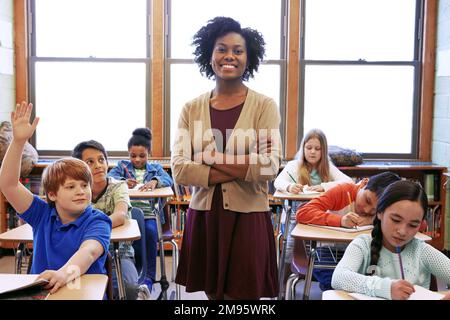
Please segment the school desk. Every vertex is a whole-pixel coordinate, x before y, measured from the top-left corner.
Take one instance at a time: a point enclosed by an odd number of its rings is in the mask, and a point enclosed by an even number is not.
[[[113,228],[111,234],[111,243],[113,243],[114,252],[113,256],[116,266],[116,271],[118,282],[119,295],[120,299],[125,299],[125,294],[121,266],[120,262],[119,247],[120,242],[126,242],[140,239],[140,232],[136,220],[131,219],[126,221],[123,225]],[[15,255],[15,273],[19,274],[21,271],[22,257],[23,249],[27,243],[33,243],[33,235],[31,226],[28,223],[8,231],[0,235],[0,241],[6,240],[19,243],[18,249]]]
[[[287,241],[287,232],[289,231],[290,223],[290,217],[292,213],[292,202],[297,201],[306,202],[314,198],[318,197],[322,193],[306,193],[294,194],[276,190],[272,197],[275,199],[283,200],[284,205],[285,219],[283,233],[279,228],[276,242],[277,248],[276,252],[277,256],[279,277],[279,292],[278,299],[280,300],[284,298],[284,289],[285,285],[284,280],[285,272],[284,263],[286,251]],[[281,245],[280,240],[283,237],[283,242]],[[278,221],[278,226],[280,226],[280,221]]]
[[[322,300],[357,300],[351,296],[350,296],[348,292],[343,290],[327,290],[322,293]],[[444,295],[448,293],[448,291],[439,291],[439,293],[444,294]]]
[[[315,264],[317,249],[317,243],[321,242],[337,244],[341,243],[346,244],[350,243],[353,239],[362,234],[369,234],[372,230],[368,230],[356,232],[346,232],[334,230],[303,224],[297,224],[291,233],[294,238],[299,239],[301,244],[297,242],[294,247],[294,251],[293,256],[300,261],[306,262],[305,270],[306,269],[304,290],[303,295],[303,299],[309,299],[309,295],[311,286],[312,274],[314,268],[334,269],[336,265],[323,264],[325,265]],[[421,233],[417,233],[415,237],[426,242],[432,238]],[[295,286],[296,281],[288,281],[286,291],[288,292],[292,291]],[[310,242],[309,250],[299,250],[307,247],[305,243]]]
[[[134,189],[129,189],[129,196],[131,200],[150,200],[154,199],[158,201],[154,205],[159,214],[154,214],[156,221],[158,236],[159,247],[164,249],[164,241],[170,243],[172,247],[172,281],[174,281],[178,264],[178,258],[179,252],[177,243],[174,239],[173,234],[164,236],[162,229],[162,226],[160,213],[163,212],[167,198],[175,196],[171,187],[164,187],[162,188],[157,188],[150,191],[141,191]],[[161,280],[162,288],[165,284],[169,285],[166,279],[165,269],[165,261],[164,250],[160,250],[160,260]],[[176,283],[175,289],[176,299],[179,300],[181,293],[180,286]],[[162,298],[167,301],[167,293],[164,289],[162,292]]]
[[[102,300],[104,296],[108,278],[106,275],[94,274],[85,274],[64,286],[55,293],[46,297],[45,300]],[[29,283],[28,279],[26,279],[32,275],[16,274],[0,274],[0,292],[4,288],[8,288],[16,286],[20,283]]]

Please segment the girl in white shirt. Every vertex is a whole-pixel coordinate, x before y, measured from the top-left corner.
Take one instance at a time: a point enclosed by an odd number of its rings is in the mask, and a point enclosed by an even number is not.
[[[306,133],[302,141],[300,147],[294,160],[288,162],[282,171],[277,177],[274,182],[274,186],[278,190],[296,194],[303,192],[304,186],[310,191],[324,192],[330,189],[334,186],[340,183],[353,182],[353,180],[342,172],[329,160],[327,138],[321,129],[312,129]],[[290,273],[290,264],[292,260],[292,254],[294,242],[290,234],[296,224],[296,211],[298,206],[305,203],[300,201],[293,201],[289,224],[289,230],[287,238],[285,257],[286,278]],[[331,276],[327,279],[329,284]]]
[[[333,274],[332,281],[332,288],[388,299],[399,300],[407,299],[415,290],[414,285],[429,288],[432,274],[450,285],[450,259],[429,244],[415,238],[428,207],[426,194],[420,185],[411,181],[403,180],[389,185],[385,190],[378,201],[376,217],[374,221],[374,228],[371,235],[360,235],[349,244],[343,257],[338,264]],[[450,300],[450,292],[443,297]]]

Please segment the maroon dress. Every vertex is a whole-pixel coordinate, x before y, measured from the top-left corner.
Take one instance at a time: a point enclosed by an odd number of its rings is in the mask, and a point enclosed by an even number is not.
[[[208,294],[223,300],[225,295],[233,299],[258,299],[262,297],[275,297],[278,293],[278,284],[276,254],[274,235],[271,221],[270,212],[259,212],[241,213],[223,209],[221,184],[215,186],[211,209],[207,211],[188,209],[176,279],[176,283],[186,286],[186,292],[204,291]],[[211,121],[211,127],[220,130],[225,141],[226,137],[226,129],[233,129],[242,110],[243,104],[227,110],[217,110],[210,107]]]

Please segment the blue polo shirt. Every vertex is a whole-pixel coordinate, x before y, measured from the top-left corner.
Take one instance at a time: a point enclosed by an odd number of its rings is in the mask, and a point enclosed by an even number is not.
[[[33,274],[39,274],[47,269],[54,270],[60,269],[74,254],[85,240],[91,239],[99,241],[104,249],[103,255],[92,264],[86,273],[89,274],[106,274],[105,265],[105,261],[110,241],[111,230],[112,226],[110,218],[101,211],[94,209],[89,205],[81,215],[74,221],[66,224],[62,224],[55,208],[50,206],[47,202],[41,199],[37,196],[34,196],[31,206],[22,214],[18,216],[31,225],[33,230],[33,258],[31,272]]]

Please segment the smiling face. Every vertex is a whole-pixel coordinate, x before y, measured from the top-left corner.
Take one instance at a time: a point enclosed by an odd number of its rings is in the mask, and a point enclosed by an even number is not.
[[[100,183],[104,183],[107,178],[108,166],[107,161],[104,156],[102,152],[96,149],[92,148],[86,148],[82,153],[81,160],[85,162],[89,167],[93,177],[93,181],[94,185]]]
[[[142,146],[131,146],[129,150],[129,155],[130,159],[135,169],[140,169],[144,168],[148,160],[148,151],[146,147]]]
[[[423,209],[418,201],[402,200],[392,204],[391,206],[387,207],[383,213],[378,213],[377,216],[381,223],[381,227],[383,235],[383,241],[382,239],[383,246],[392,252],[395,252],[395,247],[399,246],[402,247],[406,245],[416,234],[419,230],[424,214]]]
[[[211,65],[217,79],[229,80],[240,79],[244,73],[247,66],[247,52],[245,39],[238,33],[231,32],[222,37],[218,38],[215,43],[211,59]]]

